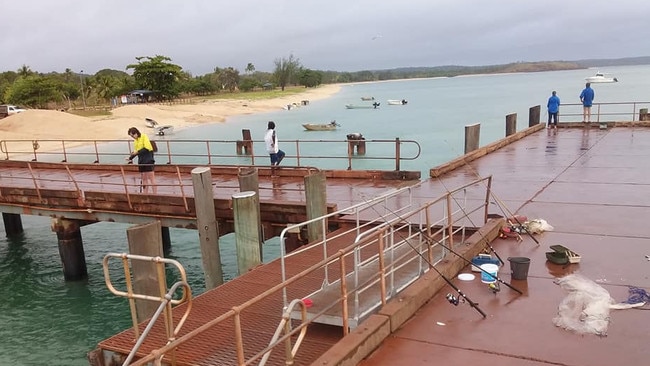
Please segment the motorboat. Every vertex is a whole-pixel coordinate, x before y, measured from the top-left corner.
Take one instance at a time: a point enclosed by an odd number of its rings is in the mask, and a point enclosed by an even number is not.
[[[405,105],[409,102],[408,101],[404,99],[398,100],[388,99],[390,100],[387,100],[388,105]]]
[[[606,74],[599,72],[598,72],[593,76],[592,76],[585,78],[586,81],[590,83],[609,83],[618,82],[617,78],[615,77],[608,77],[604,75]]]
[[[324,124],[308,123],[302,124],[303,127],[308,131],[331,131],[336,130],[336,128],[341,126],[334,120],[329,123]]]
[[[374,97],[370,96],[362,96],[361,99],[363,101],[371,101],[375,99]]]
[[[348,109],[375,109],[379,107],[380,103],[378,102],[374,102],[371,104],[347,104],[344,106]]]
[[[162,136],[166,135],[171,134],[174,132],[174,127],[170,125],[163,125],[165,126],[161,126],[155,127],[156,133],[158,136]]]
[[[146,126],[150,128],[154,128],[158,126],[159,124],[158,122],[150,118],[145,118],[145,122]]]

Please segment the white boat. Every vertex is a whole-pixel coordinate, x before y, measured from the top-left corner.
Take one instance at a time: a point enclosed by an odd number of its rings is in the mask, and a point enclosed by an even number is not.
[[[608,77],[604,75],[606,74],[599,72],[598,72],[593,76],[592,76],[585,78],[586,81],[590,83],[609,83],[618,82],[617,78],[613,77]]]
[[[347,104],[344,106],[348,109],[375,109],[379,107],[380,103],[378,102],[374,102],[371,104]]]
[[[363,101],[371,101],[375,99],[374,97],[370,96],[362,96],[361,99]]]
[[[145,118],[145,122],[146,126],[150,128],[154,128],[158,126],[158,122],[150,118]]]
[[[394,100],[390,99],[392,100],[387,100],[388,105],[405,105],[409,102],[408,101],[404,99],[398,100]]]
[[[307,130],[310,131],[331,131],[336,130],[336,128],[341,126],[334,120],[329,123],[325,124],[306,123],[301,125]]]
[[[174,127],[170,125],[165,125],[163,126],[157,126],[155,127],[156,133],[158,136],[162,136],[170,134],[172,134],[174,130]]]

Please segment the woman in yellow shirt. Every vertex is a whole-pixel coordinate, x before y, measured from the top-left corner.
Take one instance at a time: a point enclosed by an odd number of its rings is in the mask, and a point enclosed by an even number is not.
[[[141,174],[141,179],[143,191],[144,193],[148,193],[149,187],[152,187],[152,191],[155,195],[157,193],[157,189],[155,181],[154,170],[155,163],[154,156],[154,149],[152,144],[147,135],[141,133],[136,127],[132,127],[128,130],[128,134],[134,139],[134,150],[127,159],[130,163],[137,155],[138,159],[138,167]]]

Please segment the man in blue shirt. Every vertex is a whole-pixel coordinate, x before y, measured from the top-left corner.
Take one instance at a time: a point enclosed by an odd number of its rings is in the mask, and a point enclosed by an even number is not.
[[[547,104],[548,112],[548,128],[557,128],[558,116],[559,109],[560,103],[560,98],[556,95],[556,91],[552,91],[552,95],[548,100]]]
[[[580,99],[583,105],[583,123],[589,123],[591,118],[591,109],[594,97],[595,97],[594,90],[590,87],[590,83],[586,83],[586,87],[582,91],[580,95]]]

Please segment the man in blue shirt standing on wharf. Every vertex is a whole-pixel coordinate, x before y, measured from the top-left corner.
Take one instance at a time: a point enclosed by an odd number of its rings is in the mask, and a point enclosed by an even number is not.
[[[547,104],[548,112],[548,123],[547,128],[557,128],[558,116],[559,109],[560,105],[560,98],[556,95],[556,91],[552,91],[552,96],[548,100]]]
[[[595,95],[594,90],[590,87],[590,83],[586,83],[586,87],[582,91],[580,95],[580,99],[583,105],[583,123],[589,123],[591,118],[591,109],[593,101]]]

